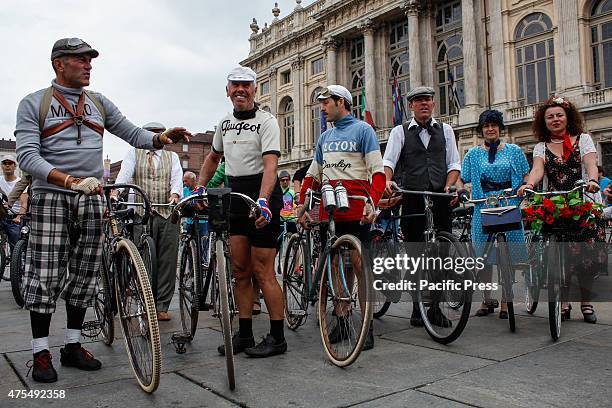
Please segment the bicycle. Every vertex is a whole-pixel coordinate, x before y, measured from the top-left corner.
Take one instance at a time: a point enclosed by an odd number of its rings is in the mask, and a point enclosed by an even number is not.
[[[283,287],[286,317],[289,328],[295,329],[304,322],[308,314],[308,305],[318,302],[318,311],[320,334],[327,356],[334,365],[345,367],[356,361],[363,348],[372,317],[372,306],[368,295],[371,285],[370,275],[363,270],[353,270],[353,265],[361,263],[362,246],[359,239],[349,233],[337,238],[335,231],[334,212],[348,209],[348,199],[359,200],[371,205],[371,198],[363,196],[346,194],[346,190],[338,183],[334,189],[330,184],[324,184],[319,194],[309,189],[306,193],[307,208],[311,209],[316,201],[321,201],[330,218],[328,222],[311,223],[311,226],[327,226],[327,240],[318,257],[319,261],[313,279],[312,274],[313,263],[310,257],[310,237],[306,228],[291,237],[287,249],[283,271]],[[338,342],[334,344],[330,339],[330,334],[335,328],[330,322],[335,320],[342,334]]]
[[[542,258],[545,262],[545,277],[539,287],[547,289],[548,295],[548,318],[551,337],[555,342],[560,338],[562,317],[562,304],[561,293],[562,289],[568,286],[566,271],[566,260],[565,245],[559,243],[570,242],[573,240],[573,233],[563,228],[557,228],[554,224],[544,230],[542,236]],[[582,198],[586,197],[586,183],[582,180],[578,180],[573,189],[565,191],[537,192],[531,189],[524,189],[528,195],[547,197],[563,195],[567,195],[580,190]],[[546,286],[542,285],[545,281]]]
[[[132,369],[140,387],[147,393],[155,392],[159,384],[161,368],[161,344],[155,304],[146,268],[136,246],[126,235],[124,229],[119,229],[120,219],[133,215],[133,209],[115,210],[110,199],[111,190],[119,188],[133,188],[142,195],[145,208],[143,223],[145,223],[151,207],[145,193],[138,186],[127,184],[118,184],[103,187],[107,208],[107,233],[104,244],[102,265],[100,269],[101,295],[97,300],[96,314],[100,314],[98,324],[108,330],[113,324],[115,311],[119,316],[126,349]],[[116,302],[116,309],[112,304]]]
[[[512,189],[505,189],[501,194],[491,195],[482,199],[469,199],[464,194],[461,200],[463,203],[480,204],[485,204],[485,208],[480,210],[483,217],[483,232],[488,234],[484,249],[482,253],[485,260],[489,257],[495,247],[495,251],[497,266],[498,280],[502,287],[502,295],[507,307],[508,321],[511,332],[516,332],[516,327],[513,298],[513,285],[515,281],[515,272],[511,260],[506,232],[522,228],[520,223],[521,217],[520,208],[517,206],[509,206],[508,203],[511,199],[521,198],[517,195],[512,195]],[[518,213],[518,216],[508,222],[496,221],[495,225],[487,225],[484,219],[484,214],[489,214],[497,216],[501,221],[501,215],[513,213]],[[503,201],[507,202],[505,207],[500,207],[499,204]]]
[[[20,233],[20,238],[15,245],[10,260],[10,277],[12,293],[17,305],[22,308],[25,302],[23,296],[24,291],[23,280],[25,274],[26,254],[29,240],[30,226],[29,227],[30,214],[26,213],[22,218]]]
[[[417,282],[416,298],[426,331],[434,341],[443,344],[449,344],[458,338],[463,331],[469,318],[473,290],[462,283],[471,280],[471,271],[467,269],[463,272],[459,272],[453,269],[421,267],[417,272]],[[445,231],[437,231],[434,227],[432,197],[438,197],[451,199],[456,198],[456,194],[406,190],[397,187],[396,191],[401,194],[422,196],[424,200],[424,213],[402,215],[402,217],[425,217],[425,226],[423,248],[422,254],[428,259],[461,258],[465,259],[469,256],[466,248],[452,233]],[[436,283],[442,283],[446,281],[461,282],[460,288],[448,288],[443,285],[443,290],[430,291],[426,288],[421,288],[421,282]]]
[[[235,375],[232,343],[233,319],[238,312],[234,296],[234,281],[231,265],[228,243],[229,239],[229,213],[231,205],[231,197],[240,198],[249,206],[249,217],[256,219],[261,215],[261,210],[258,204],[249,197],[241,193],[233,192],[228,188],[211,189],[205,193],[193,195],[182,199],[174,208],[171,220],[176,223],[182,217],[192,217],[195,205],[198,201],[202,203],[207,202],[209,231],[209,250],[208,267],[206,271],[200,271],[201,250],[199,245],[189,245],[191,250],[185,253],[187,261],[185,265],[191,265],[193,270],[189,271],[180,264],[182,276],[186,277],[184,286],[189,286],[192,296],[191,301],[192,313],[196,314],[200,311],[199,305],[205,306],[202,310],[213,309],[213,316],[219,318],[225,350],[226,366],[229,386],[231,390],[235,389]],[[192,340],[196,328],[192,326],[190,331],[173,335],[173,340],[177,346],[177,352],[181,353],[185,343]],[[180,303],[188,302],[186,290],[179,290]],[[206,303],[206,298],[210,291],[210,304]],[[200,290],[198,282],[204,282]],[[180,285],[184,282],[181,276]]]

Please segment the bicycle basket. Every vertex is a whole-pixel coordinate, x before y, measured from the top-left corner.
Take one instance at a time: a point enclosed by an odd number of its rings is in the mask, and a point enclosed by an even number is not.
[[[506,207],[486,208],[480,210],[483,233],[487,234],[508,231],[521,229],[521,224],[522,216],[520,208],[516,206],[504,206]]]
[[[212,188],[207,190],[209,216],[208,217],[208,221],[210,229],[217,232],[227,230],[229,227],[229,215],[231,196],[231,188]]]

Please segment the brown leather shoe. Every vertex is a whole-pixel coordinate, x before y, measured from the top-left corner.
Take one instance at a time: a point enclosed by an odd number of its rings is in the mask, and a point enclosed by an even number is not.
[[[158,321],[170,321],[171,319],[171,318],[168,312],[163,312],[161,311],[157,313],[157,317]]]

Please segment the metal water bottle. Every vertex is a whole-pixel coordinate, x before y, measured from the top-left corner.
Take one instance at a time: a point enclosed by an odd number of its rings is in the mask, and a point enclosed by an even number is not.
[[[322,185],[321,191],[322,197],[322,202],[325,209],[328,212],[335,210],[337,205],[336,202],[334,189],[328,182]]]
[[[348,194],[346,188],[339,181],[334,188],[337,208],[337,210],[343,212],[349,210],[349,205]]]

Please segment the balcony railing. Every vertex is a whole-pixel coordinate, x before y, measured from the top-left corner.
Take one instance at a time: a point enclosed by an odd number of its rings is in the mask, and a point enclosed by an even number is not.
[[[388,128],[380,128],[376,130],[377,138],[379,142],[385,142],[388,140],[390,132],[392,128],[390,127]]]
[[[537,109],[538,104],[532,104],[534,105],[529,105],[512,108],[508,109],[508,116],[510,121],[526,119],[532,119],[534,116]]]
[[[607,89],[598,90],[591,92],[585,94],[585,101],[588,106],[599,105],[608,103],[612,103],[612,88],[605,88]]]
[[[458,126],[459,122],[459,115],[446,115],[448,116],[444,116],[440,117],[440,121],[447,124],[452,127],[454,127]]]

